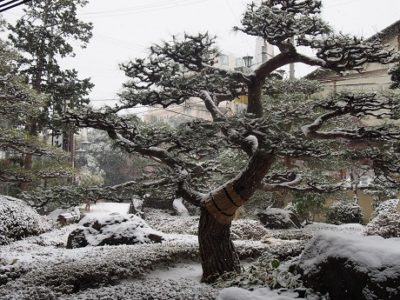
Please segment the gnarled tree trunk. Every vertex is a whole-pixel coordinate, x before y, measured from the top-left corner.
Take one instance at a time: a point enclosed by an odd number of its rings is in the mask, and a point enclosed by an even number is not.
[[[201,260],[203,271],[202,282],[213,282],[219,276],[226,272],[240,272],[240,265],[239,258],[236,252],[230,236],[230,232],[231,222],[237,209],[244,204],[252,196],[260,182],[268,171],[275,157],[270,153],[259,151],[253,155],[245,169],[236,178],[215,190],[204,198],[199,225],[199,230],[198,234]]]
[[[240,265],[239,258],[234,248],[234,246],[230,237],[230,230],[231,224],[221,224],[204,208],[202,208],[200,217],[198,237],[199,241],[201,261],[203,270],[202,282],[213,282],[217,277],[225,272],[232,272],[230,271],[240,272]]]

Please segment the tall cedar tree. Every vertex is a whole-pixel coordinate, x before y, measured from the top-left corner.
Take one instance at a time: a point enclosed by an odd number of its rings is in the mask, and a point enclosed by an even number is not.
[[[305,178],[295,169],[277,172],[277,167],[285,158],[312,159],[320,160],[337,156],[353,161],[366,158],[375,172],[375,185],[397,186],[396,178],[392,174],[398,172],[399,157],[396,142],[400,135],[396,127],[372,127],[348,121],[370,115],[377,117],[395,118],[398,108],[398,99],[392,95],[383,97],[373,94],[354,95],[344,94],[325,101],[298,103],[293,106],[268,106],[262,100],[265,93],[265,81],[276,70],[290,63],[302,63],[338,71],[359,70],[366,63],[392,63],[395,59],[394,53],[384,48],[378,40],[368,41],[352,36],[336,33],[320,18],[321,0],[270,0],[255,4],[248,4],[240,25],[234,29],[246,34],[262,38],[279,49],[279,54],[257,67],[250,74],[220,69],[214,66],[219,53],[214,43],[215,38],[206,33],[195,35],[186,34],[181,38],[174,37],[171,41],[152,46],[148,58],[137,59],[121,66],[129,80],[125,85],[121,96],[123,103],[116,107],[106,107],[98,111],[69,112],[67,120],[83,127],[91,127],[103,130],[123,149],[150,157],[168,166],[171,178],[177,183],[177,194],[202,209],[199,224],[199,242],[204,281],[210,282],[225,271],[240,271],[239,259],[230,237],[230,225],[237,209],[248,202],[257,189],[268,191],[288,190],[320,192],[344,189],[349,185],[338,183],[322,183],[317,179]],[[123,117],[118,112],[138,105],[161,106],[165,108],[182,104],[192,96],[201,99],[214,121],[196,120],[178,128],[173,132],[163,130],[163,126],[146,128]],[[206,179],[219,172],[218,163],[214,158],[226,148],[241,149],[247,156],[247,161],[241,170],[219,185],[211,183],[205,186]],[[246,93],[248,97],[247,115],[227,117],[219,106],[222,101],[233,101],[239,93]],[[348,142],[363,142],[365,146],[353,151],[348,151]],[[314,50],[315,56],[304,55],[298,51],[300,46]]]
[[[29,135],[25,130],[25,128],[32,118],[37,118],[40,113],[40,108],[46,99],[37,93],[25,83],[21,77],[17,75],[17,62],[20,58],[17,52],[10,47],[5,42],[0,40],[0,129],[0,150],[7,154],[0,161],[0,182],[5,182],[18,184],[22,182],[31,182],[37,180],[43,180],[58,177],[71,175],[67,167],[66,169],[66,157],[61,151],[49,146],[37,137]],[[23,170],[23,159],[27,155],[47,158],[41,161],[40,167],[32,170]]]
[[[63,149],[69,151],[72,145],[69,141],[72,134],[72,129],[63,127],[60,123],[54,120],[56,115],[63,115],[67,107],[78,108],[85,106],[89,101],[86,97],[93,86],[89,79],[79,79],[76,69],[62,70],[59,64],[60,57],[74,56],[74,51],[71,41],[77,41],[84,49],[92,36],[92,24],[81,21],[77,18],[77,9],[86,5],[88,1],[84,0],[33,0],[27,4],[28,6],[24,11],[24,15],[16,22],[15,26],[9,26],[11,33],[9,37],[15,48],[21,52],[24,56],[20,61],[21,66],[20,71],[21,75],[25,75],[31,85],[36,92],[48,95],[47,99],[42,105],[40,115],[32,119],[26,130],[33,136],[37,135],[41,130],[51,128],[53,136],[62,133],[63,137]],[[32,169],[32,156],[27,154],[24,165],[26,169]]]

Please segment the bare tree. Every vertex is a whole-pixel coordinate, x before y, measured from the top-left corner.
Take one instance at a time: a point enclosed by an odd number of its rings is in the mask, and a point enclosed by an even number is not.
[[[323,184],[318,180],[307,178],[292,170],[278,172],[276,166],[282,159],[291,158],[322,160],[327,157],[340,156],[355,160],[367,156],[376,170],[376,179],[394,186],[398,183],[392,175],[398,171],[397,160],[387,153],[393,154],[394,141],[398,139],[400,132],[393,128],[382,127],[376,128],[362,127],[342,121],[350,116],[360,118],[368,115],[391,118],[398,109],[397,100],[393,97],[382,97],[375,95],[341,95],[327,101],[300,103],[294,106],[270,106],[263,101],[264,84],[274,71],[288,64],[299,63],[331,69],[340,72],[348,70],[360,70],[363,64],[371,62],[388,64],[396,59],[394,53],[381,45],[379,41],[369,41],[342,34],[335,34],[320,17],[321,2],[316,0],[270,0],[257,4],[249,4],[243,16],[242,25],[234,29],[249,35],[261,37],[279,48],[280,53],[258,67],[250,74],[219,69],[213,65],[218,56],[214,37],[207,33],[195,35],[185,34],[182,38],[174,37],[171,41],[152,46],[147,59],[137,59],[121,66],[129,80],[125,85],[121,96],[124,104],[112,108],[106,107],[98,111],[70,112],[67,119],[82,127],[91,127],[103,130],[121,147],[127,151],[141,154],[163,163],[169,167],[171,179],[177,183],[177,194],[201,209],[199,228],[199,242],[204,281],[209,282],[225,271],[240,271],[239,260],[230,237],[230,225],[237,209],[246,203],[258,188],[267,191],[289,190],[318,192],[333,191],[346,188],[344,183]],[[179,105],[191,97],[201,98],[214,121],[193,121],[173,131],[166,131],[161,127],[148,128],[117,113],[140,104],[149,106],[160,105],[165,108],[175,104]],[[240,149],[249,157],[242,169],[221,184],[212,183],[201,178],[212,178],[210,174],[220,172],[215,153],[227,148]],[[225,116],[218,105],[223,101],[233,101],[236,96],[244,93],[248,95],[247,116],[230,117]],[[366,148],[353,152],[346,149],[346,141],[366,141]],[[298,46],[305,46],[314,50],[316,56],[307,56],[298,51]],[[332,129],[337,124],[351,125],[347,128],[341,127]],[[209,185],[201,186],[198,182],[199,178]],[[381,145],[386,145],[388,151],[382,151]]]

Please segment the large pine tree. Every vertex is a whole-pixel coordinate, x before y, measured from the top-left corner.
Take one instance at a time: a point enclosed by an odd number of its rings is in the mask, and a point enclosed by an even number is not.
[[[201,209],[199,228],[199,242],[204,281],[212,281],[217,276],[227,271],[240,271],[239,261],[230,237],[230,227],[236,211],[240,206],[245,205],[257,189],[269,192],[287,190],[321,192],[348,188],[346,183],[323,184],[320,178],[304,178],[298,170],[280,164],[286,159],[319,160],[321,164],[326,157],[329,165],[334,157],[355,161],[361,158],[368,160],[375,173],[373,180],[378,185],[386,183],[388,187],[398,186],[396,175],[399,169],[398,140],[400,136],[398,127],[371,127],[353,121],[371,115],[380,118],[397,118],[399,110],[398,99],[395,95],[383,96],[373,94],[351,95],[339,95],[329,100],[303,103],[292,106],[272,106],[263,101],[266,87],[265,82],[277,69],[292,63],[302,63],[337,71],[358,70],[366,63],[391,63],[395,54],[383,47],[378,40],[370,41],[347,35],[334,33],[320,17],[321,0],[269,0],[256,4],[249,4],[243,16],[242,25],[235,29],[249,35],[260,37],[280,50],[279,54],[259,66],[251,74],[220,69],[214,66],[218,53],[214,38],[210,34],[186,35],[151,47],[150,54],[146,59],[137,59],[121,67],[129,79],[121,96],[124,101],[122,106],[93,111],[69,113],[68,119],[79,126],[97,128],[105,131],[122,149],[150,157],[168,166],[171,176],[177,185],[177,194]],[[118,112],[136,105],[159,105],[166,107],[182,104],[191,97],[197,97],[202,100],[214,121],[193,121],[170,132],[161,127],[145,128],[121,116]],[[204,186],[211,174],[220,172],[214,155],[226,148],[240,149],[247,157],[241,169],[222,183]],[[223,101],[233,101],[239,93],[248,93],[247,115],[228,117],[218,105]],[[364,143],[360,150],[349,151],[348,143]],[[306,55],[300,52],[301,47],[312,49],[316,55]]]

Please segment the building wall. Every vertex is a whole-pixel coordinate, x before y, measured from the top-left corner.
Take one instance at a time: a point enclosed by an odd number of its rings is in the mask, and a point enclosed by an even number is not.
[[[370,92],[378,92],[388,88],[391,83],[390,77],[388,73],[389,69],[395,64],[388,64],[384,65],[377,63],[367,63],[360,73],[356,71],[351,71],[347,72],[342,76],[332,71],[322,70],[320,69],[306,76],[306,78],[317,80],[321,82],[324,87],[324,91],[320,94],[326,95],[343,91]],[[386,35],[382,42],[386,45],[388,49],[400,50],[400,38],[397,27],[395,27],[390,34]]]
[[[193,97],[188,100],[182,105],[172,105],[165,109],[161,107],[157,107],[151,108],[143,116],[143,120],[148,123],[166,123],[177,124],[195,119],[212,120],[211,114],[207,111],[201,99]]]
[[[145,113],[144,113],[142,117],[145,122],[150,123],[158,122],[163,123],[177,124],[195,119],[212,120],[212,116],[206,109],[202,100],[198,98],[192,97],[184,103],[180,105],[172,105],[165,109],[160,106],[151,108]],[[232,101],[225,101],[219,104],[219,109],[225,114],[229,116],[244,112],[247,107],[247,96],[243,95]],[[243,59],[231,53],[222,53],[215,63],[215,66],[227,70],[243,69],[244,65]]]

